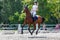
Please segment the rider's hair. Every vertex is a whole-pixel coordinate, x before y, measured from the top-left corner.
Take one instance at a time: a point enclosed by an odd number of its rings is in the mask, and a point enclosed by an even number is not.
[[[33,2],[37,4],[39,2]]]

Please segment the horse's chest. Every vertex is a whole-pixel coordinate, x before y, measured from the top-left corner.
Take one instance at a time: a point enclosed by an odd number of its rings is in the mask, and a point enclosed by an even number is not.
[[[28,23],[32,23],[32,20],[31,19],[27,19],[26,22]]]

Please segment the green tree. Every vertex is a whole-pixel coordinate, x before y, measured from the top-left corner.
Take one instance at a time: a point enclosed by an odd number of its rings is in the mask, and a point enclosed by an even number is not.
[[[1,11],[3,8],[2,4],[3,6],[2,0],[0,0],[0,24],[2,21],[2,15]]]
[[[8,23],[10,22],[8,20],[9,16],[14,15],[14,13],[18,12],[21,13],[22,9],[22,4],[21,0],[3,0],[3,9],[1,13],[2,13],[3,22]]]
[[[46,20],[45,20],[46,23],[58,23],[56,21],[58,16],[55,15],[60,13],[58,13],[59,10],[58,10],[58,6],[60,6],[58,3],[59,3],[59,0],[38,0],[39,3],[39,11],[38,12],[38,14],[45,18]],[[53,21],[53,22],[52,22],[52,20],[50,20],[51,19],[51,15],[54,15],[52,17],[55,18]],[[58,10],[58,11],[57,11]],[[56,20],[55,20],[56,19]]]

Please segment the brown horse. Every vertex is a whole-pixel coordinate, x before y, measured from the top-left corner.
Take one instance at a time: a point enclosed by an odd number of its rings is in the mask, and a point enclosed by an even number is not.
[[[23,28],[25,24],[28,24],[28,29],[32,36],[33,33],[36,29],[36,25],[38,22],[38,28],[36,32],[37,35],[39,28],[40,30],[40,24],[43,23],[45,19],[40,16],[37,17],[39,18],[35,21],[33,21],[33,19],[29,10],[27,6],[24,7],[24,12],[26,13],[26,17],[22,26],[21,34],[23,34]],[[30,26],[32,23],[34,27],[34,28],[32,32],[31,33]]]

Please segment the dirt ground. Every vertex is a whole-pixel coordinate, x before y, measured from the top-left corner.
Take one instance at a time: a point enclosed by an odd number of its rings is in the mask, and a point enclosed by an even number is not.
[[[22,34],[18,33],[18,31],[10,30],[3,30],[1,31],[0,32],[0,40],[60,40],[60,32],[55,32],[43,31],[43,30],[38,33],[38,35],[34,34],[36,33],[34,31],[33,35],[29,35],[31,34],[25,30],[24,32],[26,33]]]

